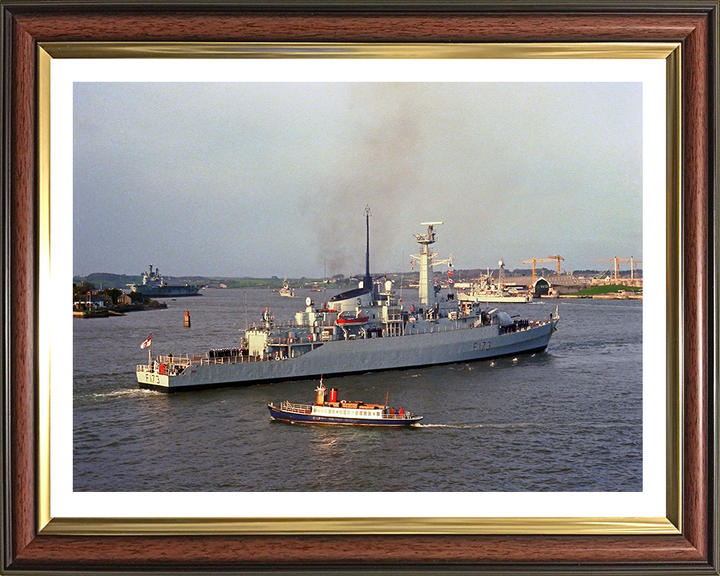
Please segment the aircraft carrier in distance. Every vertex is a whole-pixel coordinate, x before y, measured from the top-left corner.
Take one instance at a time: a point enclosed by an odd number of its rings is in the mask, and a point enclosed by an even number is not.
[[[243,332],[237,347],[206,351],[201,355],[164,354],[149,358],[149,363],[136,366],[136,376],[140,387],[168,392],[225,386],[245,385],[276,381],[336,376],[357,373],[482,360],[511,355],[540,352],[546,349],[559,321],[558,310],[542,319],[513,319],[505,312],[495,309],[483,310],[478,302],[460,302],[451,294],[441,300],[437,297],[433,277],[433,261],[439,262],[430,247],[437,241],[435,228],[442,222],[425,222],[426,233],[414,235],[420,247],[419,307],[405,310],[390,281],[374,282],[369,271],[369,219],[366,213],[367,246],[365,275],[358,288],[337,295],[319,306],[308,296],[304,309],[296,313],[292,324],[278,325],[269,309],[262,310],[261,322]]]
[[[188,284],[180,285],[168,285],[160,274],[158,268],[153,269],[153,264],[149,264],[149,272],[143,272],[142,277],[141,284],[127,284],[131,291],[141,293],[145,298],[170,297],[198,296],[201,286]]]

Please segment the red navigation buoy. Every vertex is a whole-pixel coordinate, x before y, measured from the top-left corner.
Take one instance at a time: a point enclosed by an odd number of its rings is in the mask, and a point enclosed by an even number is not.
[[[188,309],[187,311],[186,309],[184,323],[185,327],[191,327],[191,321],[189,313]]]

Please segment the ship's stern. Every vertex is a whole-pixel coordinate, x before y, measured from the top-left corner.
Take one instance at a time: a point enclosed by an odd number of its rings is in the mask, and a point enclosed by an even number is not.
[[[152,366],[144,365],[138,365],[136,368],[136,376],[140,388],[152,389],[166,391],[170,390],[170,380],[171,376],[167,374],[161,374],[154,370]]]

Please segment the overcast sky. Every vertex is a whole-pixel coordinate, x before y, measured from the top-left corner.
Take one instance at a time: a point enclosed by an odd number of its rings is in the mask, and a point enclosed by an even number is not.
[[[165,275],[316,277],[363,272],[365,259],[365,205],[371,208],[371,269],[373,273],[407,271],[418,247],[412,234],[425,231],[419,222],[442,220],[435,249],[445,258],[451,253],[457,268],[495,267],[501,258],[509,269],[523,267],[522,260],[561,254],[565,270],[606,269],[613,265],[596,259],[617,256],[642,260],[642,84],[634,83],[78,83],[74,84],[74,275],[101,272],[140,274],[152,261]]]

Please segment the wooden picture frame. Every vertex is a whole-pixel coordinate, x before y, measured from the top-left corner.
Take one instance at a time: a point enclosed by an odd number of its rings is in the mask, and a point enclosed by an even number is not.
[[[717,165],[717,1],[633,3],[572,2],[536,5],[520,3],[350,3],[296,4],[285,2],[127,2],[121,4],[31,0],[2,2],[3,250],[3,508],[2,569],[8,573],[144,571],[363,573],[398,571],[515,573],[519,572],[628,573],[633,572],[718,574],[720,547],[718,532],[717,297],[716,223]],[[166,534],[160,528],[140,536],[131,529],[98,535],[41,530],[42,491],[38,447],[46,434],[38,415],[40,375],[37,278],[43,266],[40,246],[41,163],[39,78],[42,43],[63,43],[69,51],[85,42],[138,42],[489,43],[663,42],[680,44],[682,132],[678,144],[682,162],[680,207],[669,218],[669,229],[677,225],[681,245],[680,326],[675,326],[680,398],[677,408],[683,434],[677,447],[682,472],[669,489],[677,493],[680,531],[658,534],[522,534],[501,525],[491,534],[436,533],[354,534],[232,534],[219,528],[215,533]]]

